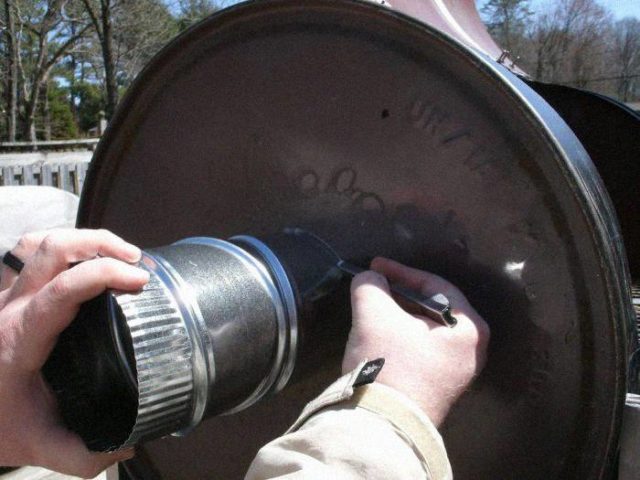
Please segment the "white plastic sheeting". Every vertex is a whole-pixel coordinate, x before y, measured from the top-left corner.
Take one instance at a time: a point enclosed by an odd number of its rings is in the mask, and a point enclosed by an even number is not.
[[[66,191],[51,187],[41,186],[2,186],[0,190],[0,255],[13,248],[22,235],[29,232],[57,228],[73,227],[75,224],[79,201],[79,197]]]

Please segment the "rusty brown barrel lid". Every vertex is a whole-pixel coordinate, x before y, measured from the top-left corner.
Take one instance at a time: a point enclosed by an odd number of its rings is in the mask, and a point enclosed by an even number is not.
[[[366,259],[379,254],[440,274],[458,284],[492,327],[492,339],[487,369],[456,406],[442,430],[457,479],[600,479],[613,466],[626,387],[626,363],[634,341],[628,276],[616,218],[598,174],[581,144],[560,117],[530,88],[495,62],[411,18],[375,5],[341,0],[271,0],[238,5],[210,17],[173,41],[148,66],[127,93],[96,152],[82,196],[79,226],[108,228],[146,248],[199,234],[225,238],[238,234],[266,235],[292,225],[312,231],[333,244],[342,257]],[[302,407],[336,375],[349,321],[348,310],[344,305],[328,310],[303,342],[298,363],[309,371],[277,396],[237,415],[212,419],[185,439],[152,442],[146,451],[166,478],[241,478],[258,447],[283,432]]]

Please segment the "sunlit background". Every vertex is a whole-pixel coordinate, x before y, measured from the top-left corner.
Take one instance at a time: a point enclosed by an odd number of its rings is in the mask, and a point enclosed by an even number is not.
[[[0,141],[28,141],[94,137],[99,135],[131,82],[159,49],[179,33],[217,10],[235,4],[235,0],[67,0],[55,2],[44,0],[4,0],[0,13]],[[478,8],[488,28],[509,59],[534,79],[596,91],[616,98],[637,108],[640,97],[640,0],[478,0]]]

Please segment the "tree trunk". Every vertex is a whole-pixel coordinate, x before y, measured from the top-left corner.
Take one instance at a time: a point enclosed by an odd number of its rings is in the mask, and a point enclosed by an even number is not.
[[[78,108],[76,104],[77,95],[76,84],[76,79],[75,72],[77,67],[77,63],[75,55],[71,54],[70,57],[70,67],[71,73],[69,83],[69,107],[72,113],[75,124],[79,124],[79,117]]]
[[[36,123],[36,114],[37,110],[40,86],[34,85],[29,101],[25,104],[25,117],[24,130],[23,134],[26,140],[30,142],[37,142]]]
[[[29,48],[35,56],[34,60],[29,59],[29,79],[26,78],[26,72],[20,67],[22,77],[23,89],[21,101],[23,105],[24,117],[24,126],[23,130],[25,139],[31,142],[36,142],[36,115],[38,111],[41,92],[47,88],[47,84],[52,70],[56,64],[64,55],[84,34],[89,28],[88,24],[74,34],[61,34],[61,24],[64,20],[63,9],[67,0],[49,0],[46,4],[46,9],[39,23],[32,25],[29,29],[32,33]],[[19,66],[22,64],[20,57],[18,57]]]
[[[50,108],[49,95],[49,82],[47,81],[44,86],[42,95],[43,109],[44,136],[45,141],[50,141],[52,138],[52,121]]]
[[[36,123],[36,116],[38,108],[38,102],[41,92],[48,81],[48,71],[45,71],[40,74],[36,74],[32,81],[31,91],[29,97],[25,103],[25,114],[24,135],[29,142],[37,142]],[[40,46],[42,55],[46,52],[47,46],[46,38],[44,39]],[[38,62],[37,68],[42,69],[41,62]]]
[[[75,123],[78,124],[79,122],[79,118],[78,111],[76,103],[76,71],[78,64],[75,53],[70,53],[69,58],[69,68],[70,72],[69,79],[69,107],[72,113]],[[71,23],[70,28],[71,34],[74,35],[78,32],[77,31],[75,23]]]
[[[116,68],[113,49],[113,37],[110,0],[101,0],[101,12],[102,34],[101,42],[105,73],[106,101],[106,115],[108,120],[110,120],[115,110],[118,100],[118,92],[116,74]]]
[[[24,135],[29,142],[37,142],[36,117],[41,92],[45,89],[49,78],[49,70],[45,70],[39,75],[34,78],[32,88],[27,102],[25,102],[25,116]],[[46,48],[46,45],[42,48]]]
[[[5,34],[7,38],[6,58],[7,62],[7,78],[6,101],[7,140],[11,142],[16,141],[17,103],[17,93],[18,73],[17,66],[18,60],[17,43],[15,37],[15,24],[13,16],[11,0],[4,0],[5,18]]]
[[[630,81],[630,80],[624,73],[619,80],[619,85],[617,90],[619,100],[625,102],[629,101]]]

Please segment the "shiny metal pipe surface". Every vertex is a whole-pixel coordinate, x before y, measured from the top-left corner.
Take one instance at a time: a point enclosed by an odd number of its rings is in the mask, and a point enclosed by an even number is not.
[[[45,374],[57,395],[64,419],[71,429],[79,433],[91,449],[103,451],[114,450],[169,434],[184,435],[207,416],[232,413],[245,409],[267,395],[281,390],[287,383],[295,366],[297,334],[297,307],[292,280],[269,247],[253,237],[244,237],[235,243],[212,238],[198,237],[185,239],[170,245],[145,251],[140,266],[150,272],[150,282],[138,293],[108,292],[83,307],[76,320],[62,336],[45,369]],[[242,242],[259,249],[258,255],[241,247]]]

